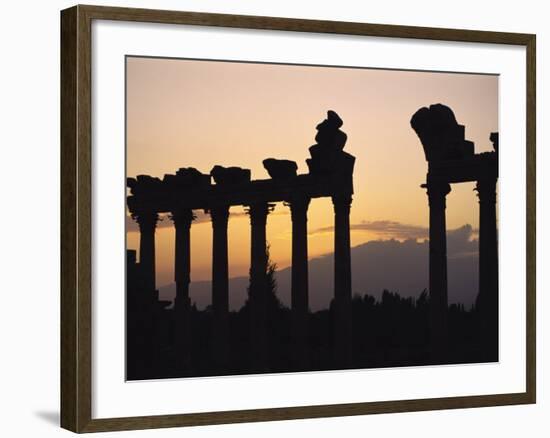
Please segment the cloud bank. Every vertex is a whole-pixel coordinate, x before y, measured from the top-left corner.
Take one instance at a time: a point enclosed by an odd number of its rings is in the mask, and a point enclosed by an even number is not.
[[[359,223],[350,225],[350,230],[353,231],[358,232],[362,231],[374,233],[384,240],[391,239],[391,238],[399,240],[418,239],[423,239],[428,238],[429,231],[427,227],[413,225],[403,224],[399,222],[386,220],[380,220],[376,221],[363,221]],[[311,235],[335,231],[333,225],[312,230],[308,233]]]

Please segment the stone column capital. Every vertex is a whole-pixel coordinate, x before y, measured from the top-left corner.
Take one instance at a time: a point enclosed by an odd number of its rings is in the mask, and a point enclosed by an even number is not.
[[[155,230],[157,223],[159,219],[157,212],[153,211],[140,211],[132,214],[132,218],[137,222],[141,232],[150,232]]]
[[[427,189],[427,193],[429,201],[429,206],[433,207],[441,206],[439,207],[446,208],[446,196],[451,192],[451,187],[449,183],[437,181],[428,181],[428,183],[422,185],[422,187]]]
[[[252,225],[265,226],[267,219],[267,215],[274,209],[274,204],[270,204],[266,202],[259,202],[257,203],[249,204],[247,213],[249,214]]]
[[[191,209],[182,209],[173,211],[170,217],[177,229],[179,226],[185,227],[190,227],[192,222],[196,218]]]
[[[497,179],[493,177],[488,177],[486,178],[482,178],[478,180],[476,186],[475,190],[476,190],[478,194],[479,202],[482,203],[486,202],[494,204],[496,203],[496,189]]]
[[[292,221],[297,220],[304,218],[304,216],[307,221],[307,212],[310,202],[310,198],[307,196],[295,196],[290,199],[287,204],[290,208],[291,212],[291,217]]]
[[[352,198],[351,194],[346,194],[344,195],[333,195],[332,200],[335,212],[345,214],[349,214],[352,202]]]
[[[220,206],[212,207],[209,211],[212,221],[213,225],[219,225],[217,224],[223,225],[227,224],[229,216],[229,205],[222,205]]]

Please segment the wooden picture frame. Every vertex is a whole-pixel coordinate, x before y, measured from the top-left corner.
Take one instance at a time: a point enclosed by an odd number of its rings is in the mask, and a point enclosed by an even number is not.
[[[371,414],[536,403],[535,267],[536,261],[535,238],[536,205],[535,118],[536,100],[535,57],[536,35],[524,34],[342,22],[266,17],[87,6],[76,6],[61,12],[61,427],[76,432],[91,432],[294,419]],[[527,198],[526,333],[526,392],[515,393],[373,402],[307,406],[119,418],[92,418],[92,304],[91,271],[92,223],[91,208],[92,202],[91,109],[92,105],[91,74],[92,67],[91,30],[92,20],[107,20],[285,31],[482,43],[522,46],[526,48],[526,92]]]

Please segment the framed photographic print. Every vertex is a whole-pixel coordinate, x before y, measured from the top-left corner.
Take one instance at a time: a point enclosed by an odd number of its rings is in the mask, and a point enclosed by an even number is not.
[[[61,426],[76,432],[85,432],[535,403],[535,35],[90,6],[76,6],[61,12],[62,223]]]

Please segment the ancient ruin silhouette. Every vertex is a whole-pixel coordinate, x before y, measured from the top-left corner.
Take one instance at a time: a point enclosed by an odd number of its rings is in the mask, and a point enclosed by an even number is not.
[[[143,287],[149,297],[148,302],[158,301],[155,280],[155,228],[160,213],[171,213],[176,233],[174,269],[176,286],[174,312],[178,315],[177,342],[181,349],[190,343],[185,321],[189,310],[190,256],[190,230],[193,220],[193,210],[203,210],[210,214],[213,228],[212,285],[213,334],[211,343],[213,360],[222,367],[227,359],[228,307],[228,246],[227,227],[230,206],[245,206],[250,217],[251,231],[250,304],[250,329],[252,369],[258,372],[268,371],[266,331],[266,272],[267,268],[266,221],[276,202],[283,202],[290,207],[292,222],[292,333],[293,356],[300,367],[304,367],[308,362],[306,345],[308,310],[307,211],[311,198],[329,197],[333,200],[335,219],[335,324],[334,361],[344,367],[351,365],[351,274],[349,217],[353,191],[353,169],[355,157],[343,151],[347,137],[340,129],[343,123],[335,111],[328,111],[326,119],[317,126],[316,144],[310,147],[311,158],[307,160],[309,174],[296,175],[297,163],[288,160],[266,159],[263,163],[271,178],[266,180],[251,180],[250,169],[215,165],[207,176],[194,168],[180,168],[175,175],[165,175],[163,179],[142,175],[126,180],[131,193],[127,200],[128,207],[140,230],[140,265]]]
[[[412,117],[411,125],[417,134],[423,146],[428,165],[427,182],[421,186],[427,189],[429,204],[429,276],[431,336],[434,358],[438,361],[444,362],[448,353],[448,321],[446,219],[445,215],[446,203],[446,195],[450,192],[452,183],[476,182],[480,208],[479,213],[479,288],[476,304],[480,326],[481,336],[486,338],[486,350],[487,360],[498,360],[498,257],[496,199],[496,188],[498,176],[498,133],[491,133],[490,138],[494,148],[493,152],[474,154],[474,143],[465,139],[465,127],[457,123],[453,110],[440,103],[419,109]]]
[[[404,299],[385,290],[379,304],[370,296],[352,298],[351,281],[350,212],[352,201],[355,157],[344,151],[347,136],[341,129],[343,122],[336,112],[328,111],[327,116],[316,128],[315,144],[309,148],[308,173],[298,175],[296,162],[268,157],[262,162],[271,179],[252,180],[250,169],[215,165],[207,175],[192,167],[182,168],[160,179],[146,175],[126,179],[131,194],[126,199],[132,218],[139,224],[139,263],[134,249],[127,252],[127,379],[294,371],[470,362],[498,359],[498,273],[496,219],[496,183],[498,175],[498,133],[490,134],[496,152],[474,154],[474,144],[464,139],[464,126],[458,124],[451,108],[438,104],[420,110],[412,117],[411,125],[420,138],[428,162],[427,187],[430,210],[429,295],[424,291],[417,300]],[[480,270],[479,293],[475,309],[468,311],[459,306],[448,306],[445,201],[451,184],[476,180],[480,206]],[[308,263],[308,209],[311,199],[331,197],[334,213],[334,297],[329,310],[312,313],[309,309]],[[231,206],[244,206],[250,219],[251,261],[247,303],[237,312],[229,312],[228,224]],[[198,311],[189,298],[191,252],[190,233],[194,218],[193,210],[202,210],[210,215],[212,227],[212,305],[206,311]],[[292,225],[291,280],[291,309],[284,308],[276,296],[275,265],[271,264],[265,226],[277,202],[290,209]],[[159,300],[155,276],[155,231],[160,214],[168,214],[175,229],[174,277],[176,292],[174,303]],[[479,330],[483,334],[479,341],[472,341]]]

